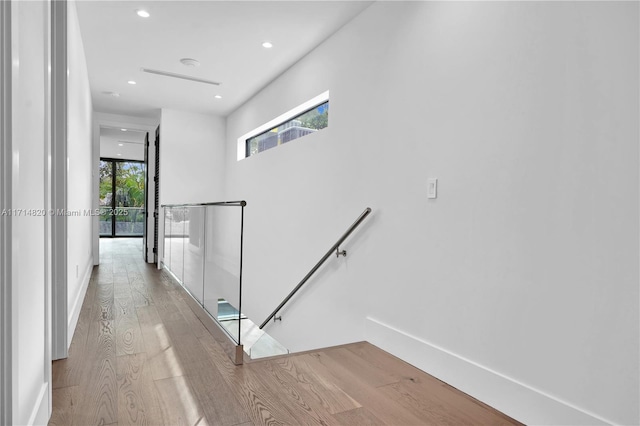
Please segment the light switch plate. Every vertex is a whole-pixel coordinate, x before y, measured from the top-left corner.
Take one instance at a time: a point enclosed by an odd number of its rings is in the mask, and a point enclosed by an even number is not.
[[[427,182],[427,198],[430,199],[436,199],[437,197],[437,178],[429,178]]]

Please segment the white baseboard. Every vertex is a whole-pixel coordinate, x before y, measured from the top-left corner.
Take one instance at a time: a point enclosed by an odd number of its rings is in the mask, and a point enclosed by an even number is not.
[[[80,289],[69,312],[68,321],[68,328],[67,337],[68,335],[67,347],[69,347],[71,343],[79,317],[82,306],[86,293],[93,269],[93,258],[90,258],[87,264],[84,272]]]
[[[43,384],[38,395],[37,399],[31,414],[29,418],[28,425],[47,425],[50,417],[49,402],[48,394],[49,388],[49,382]]]
[[[476,363],[470,360],[383,323],[371,317],[366,317],[365,336],[367,341],[398,357],[420,369],[525,424],[544,425],[590,425],[613,424],[611,422],[529,386]]]

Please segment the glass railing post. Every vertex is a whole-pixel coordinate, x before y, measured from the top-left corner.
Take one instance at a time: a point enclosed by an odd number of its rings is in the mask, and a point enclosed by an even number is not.
[[[180,278],[183,284],[185,282],[184,279],[184,254],[186,238],[185,239],[186,221],[187,223],[186,216],[186,208],[183,207],[181,210],[182,216],[182,232],[180,236],[181,244],[181,266],[180,270],[181,274]]]
[[[208,206],[204,206],[202,213],[202,231],[201,235],[202,255],[202,266],[201,264],[202,272],[202,307],[205,307],[206,294],[205,290],[206,270],[206,265],[207,253],[208,249],[207,238],[207,220]]]
[[[170,271],[171,267],[171,243],[170,236],[171,234],[170,221],[166,220],[170,217],[172,208],[168,207],[164,207],[164,220],[163,257],[163,263]]]
[[[242,344],[241,339],[242,334],[241,331],[242,293],[242,282],[243,260],[243,244],[244,222],[244,209],[245,205],[243,203],[241,206],[240,219],[240,236],[239,263],[238,278],[239,282],[238,307],[238,344]]]

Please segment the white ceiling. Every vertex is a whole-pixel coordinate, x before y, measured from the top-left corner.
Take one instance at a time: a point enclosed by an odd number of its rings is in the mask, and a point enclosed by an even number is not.
[[[78,1],[77,7],[89,74],[94,110],[102,112],[142,117],[157,117],[160,108],[171,108],[226,116],[372,3],[363,1]],[[141,72],[140,68],[156,69],[220,82],[221,86],[216,86]],[[195,58],[202,64],[197,67],[187,67],[178,62],[182,58]],[[135,12],[139,9],[145,9],[152,15],[148,18],[140,18]],[[267,50],[261,46],[263,41],[271,41],[275,47]],[[103,92],[118,92],[120,97],[109,96]],[[137,85],[128,85],[129,80],[137,81]],[[221,95],[223,99],[214,99],[215,94]]]

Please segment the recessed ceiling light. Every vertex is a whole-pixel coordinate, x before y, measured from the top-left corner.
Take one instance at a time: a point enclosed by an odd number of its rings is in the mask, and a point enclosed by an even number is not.
[[[214,97],[217,99],[221,99],[223,97],[220,95],[215,95]]]
[[[122,128],[121,127],[121,131],[126,132],[127,130],[128,129]]]
[[[121,147],[124,145],[121,143],[120,143],[117,145]]]
[[[266,41],[262,43],[262,46],[265,48],[272,48],[273,46],[272,42]]]
[[[183,65],[191,67],[196,67],[200,65],[200,62],[195,59],[189,58],[184,58],[180,59],[180,61]]]
[[[137,15],[141,17],[146,18],[150,17],[150,13],[144,10],[141,9],[136,11]]]
[[[132,85],[136,85],[137,83],[135,81],[131,80],[127,82],[129,83],[128,84]]]
[[[118,153],[117,156],[122,156],[122,154],[120,153]]]

